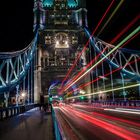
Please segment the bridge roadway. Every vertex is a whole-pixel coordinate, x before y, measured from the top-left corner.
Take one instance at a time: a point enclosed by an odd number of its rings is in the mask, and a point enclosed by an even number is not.
[[[60,131],[64,140],[140,140],[140,111],[137,109],[135,112],[138,114],[133,114],[121,112],[122,113],[107,110],[104,108],[98,107],[100,108],[94,107],[91,105],[69,104],[63,104],[65,105],[58,106],[54,106],[53,108],[55,112],[56,117],[59,124]],[[54,133],[52,121],[52,115],[41,111],[37,108],[36,108],[17,116],[4,120],[0,122],[0,140],[51,140],[55,140],[54,135]]]
[[[69,140],[140,140],[140,114],[135,115],[137,114],[122,113],[111,111],[107,111],[102,108],[95,108],[91,106],[79,105],[74,104],[70,105],[64,105],[57,107],[56,105],[54,108],[57,117],[59,122],[62,126],[62,129],[65,130],[64,133],[64,137]]]
[[[52,121],[52,115],[50,114],[45,113],[41,111],[37,108],[33,109],[17,116],[1,121],[0,122],[0,140],[54,140],[53,126]]]

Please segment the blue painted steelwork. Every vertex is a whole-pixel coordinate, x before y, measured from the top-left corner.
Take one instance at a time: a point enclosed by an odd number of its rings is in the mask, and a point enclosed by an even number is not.
[[[140,81],[140,75],[127,70],[123,68],[122,70],[121,68],[121,72],[125,73],[126,75],[133,79],[137,81]],[[96,39],[92,37],[91,39],[90,34],[88,30],[89,29],[84,28],[86,34],[89,39],[90,37],[90,42],[91,44],[99,54],[101,51],[97,45],[96,46],[94,39]],[[117,64],[112,61],[110,61],[108,57],[106,57],[106,61],[112,66],[115,68],[119,68],[121,66]],[[100,55],[103,57],[105,57],[105,54],[103,53]],[[135,52],[136,54],[136,51]]]
[[[78,5],[78,0],[68,0],[68,6],[72,8],[75,7],[79,6]]]
[[[33,59],[35,51],[36,51],[37,45],[38,32],[37,32],[35,37],[33,41],[24,49],[20,51],[12,52],[1,52],[0,55],[0,88],[0,93],[1,93],[12,90],[14,88],[21,82],[28,72],[29,69],[31,65],[31,63]],[[5,71],[6,69],[6,71],[4,74],[1,72]]]
[[[62,81],[57,81],[59,80],[52,82],[52,83],[49,88],[48,91],[49,96],[51,93],[51,89],[52,89],[56,86],[62,83],[60,82]],[[75,95],[79,94],[77,93],[79,92],[74,90],[77,88],[76,84],[72,85],[71,87],[74,92],[73,94]],[[64,83],[66,84],[70,82],[68,81],[66,82]],[[63,95],[64,97],[64,94]]]
[[[53,82],[49,88],[48,91],[49,96],[51,93],[51,89],[57,85],[58,83],[58,81],[54,82]]]
[[[78,0],[68,0],[68,6],[71,8],[77,7],[78,5]],[[54,2],[54,0],[44,0],[43,3],[43,7],[52,7]]]
[[[123,48],[119,49],[124,52],[126,52],[132,54],[136,54],[140,55],[140,51],[134,50]]]
[[[46,7],[51,7],[53,4],[53,0],[43,0],[43,6],[45,7],[48,6]]]
[[[56,140],[62,140],[62,138],[59,126],[57,120],[53,107],[52,110],[52,117],[55,131],[55,136]]]

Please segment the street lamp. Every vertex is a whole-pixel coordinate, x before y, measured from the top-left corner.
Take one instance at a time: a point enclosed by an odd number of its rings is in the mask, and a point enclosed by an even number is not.
[[[25,105],[26,95],[27,95],[26,91],[22,91],[21,94],[21,96],[23,100],[23,104]]]
[[[20,96],[25,97],[26,95],[26,93],[24,92],[20,94],[22,95]]]

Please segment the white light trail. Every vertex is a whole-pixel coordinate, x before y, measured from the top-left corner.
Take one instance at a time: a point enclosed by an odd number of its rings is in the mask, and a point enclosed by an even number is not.
[[[99,91],[94,93],[91,93],[83,95],[81,96],[89,96],[97,94],[100,94],[101,92],[104,93],[115,91],[118,91],[119,90],[131,88],[140,86],[140,82],[139,84],[127,85],[129,86],[114,88],[116,89],[111,89],[103,91]],[[80,95],[76,96],[67,98],[67,99],[71,99],[78,98],[82,95]]]
[[[66,91],[68,89],[82,78],[87,74],[94,68],[98,65],[105,59],[120,47],[128,40],[138,32],[139,32],[140,28],[140,26],[139,26],[132,32],[124,39],[115,47],[101,59],[96,63],[89,69],[78,78],[71,84],[69,85],[68,86],[64,91]]]

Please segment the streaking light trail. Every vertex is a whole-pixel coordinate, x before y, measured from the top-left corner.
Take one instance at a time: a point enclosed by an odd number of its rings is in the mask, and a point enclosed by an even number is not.
[[[140,15],[139,15],[131,21],[118,35],[113,39],[112,40],[110,43],[113,44],[114,43],[126,32],[137,22],[140,17]]]
[[[94,35],[95,33],[102,22],[107,14],[111,8],[111,7],[115,1],[116,0],[112,0],[111,4],[109,6],[104,14],[98,24],[93,32]]]
[[[77,74],[77,77],[76,75],[74,79],[73,77],[72,81],[71,79],[69,83],[67,83],[67,85],[63,88],[65,89],[61,90],[61,94],[75,79],[76,81],[76,77],[77,78],[81,75],[80,74],[84,72],[84,71],[81,71],[81,72]],[[133,39],[139,35],[139,33],[135,35],[131,38],[125,43],[120,47],[122,48],[123,47],[127,44]],[[103,53],[105,51],[103,50],[101,53]],[[88,68],[86,65],[85,71],[87,68]],[[89,62],[88,66],[90,64]],[[93,69],[92,68],[92,70],[93,70]],[[77,91],[77,90],[76,89],[76,91]]]
[[[125,44],[126,44],[127,40],[128,40],[136,34],[138,33],[139,34],[138,32],[140,31],[140,26],[139,26],[125,38],[115,47],[108,53],[102,58],[94,65],[83,74],[78,78],[63,91],[65,91],[70,87],[77,82],[87,74],[94,68],[98,65],[105,59],[115,51],[121,46]]]
[[[96,125],[114,134],[119,136],[124,139],[131,140],[135,140],[140,138],[140,136],[130,131],[125,129],[125,128],[120,127],[116,125],[114,125],[105,121],[101,120],[98,119],[92,116],[86,114],[82,112],[66,107],[68,108],[64,108],[64,107],[60,110],[64,111],[63,110],[67,112],[67,113],[72,112],[77,116],[80,118],[81,118],[86,121],[90,122],[91,124]]]
[[[140,112],[134,111],[123,110],[117,109],[104,109],[104,110],[116,112],[127,113],[131,114],[135,114],[140,115]]]
[[[112,0],[112,1],[106,11],[97,25],[95,29],[92,33],[86,44],[81,52],[79,53],[77,58],[74,62],[74,63],[66,75],[62,82],[61,87],[61,89],[63,85],[66,80],[74,68],[82,54],[86,49],[90,41],[90,40],[93,36],[100,25],[107,14],[115,1],[116,0]]]
[[[82,69],[75,77],[71,79],[71,81],[67,83],[67,85],[63,88],[65,89],[61,90],[61,94],[62,92],[63,91],[67,88],[68,85],[72,84],[72,82],[76,80],[79,76],[87,70],[87,68],[89,68],[93,63],[94,62],[99,58],[101,54],[105,52],[105,51],[108,47],[108,46],[104,48],[102,52],[101,52],[93,59],[87,64],[87,66]]]
[[[140,86],[140,82],[139,84],[135,84],[122,87],[111,89],[103,91],[100,91],[93,93],[91,93],[83,95],[82,96],[86,97],[87,96],[95,95],[96,94],[100,94],[102,92],[102,93],[106,93],[114,91],[122,90],[123,89],[127,89]],[[72,99],[79,98],[81,95],[76,96],[67,98],[68,99]]]
[[[103,78],[101,77],[100,77],[96,78],[96,79],[86,83],[82,85],[81,85],[73,91],[68,92],[68,95],[72,94],[74,91],[79,91],[77,90],[82,89],[87,86]],[[132,61],[128,63],[123,66],[116,69],[102,76],[105,77],[109,76],[109,75],[114,73],[122,69],[128,65],[129,65],[136,62],[137,60],[137,62],[140,61],[140,57],[139,59]]]
[[[100,116],[107,119],[121,122],[125,123],[136,126],[140,127],[140,123],[136,122],[135,122],[128,120],[123,119],[112,116],[106,115],[107,114],[102,114],[98,112],[93,112],[94,115]],[[133,110],[134,112],[134,109]],[[140,110],[139,109],[139,111],[140,111]]]
[[[104,29],[113,17],[121,6],[123,4],[124,0],[121,0],[120,2],[115,9],[109,18],[104,25],[100,31],[97,35],[98,37]]]

